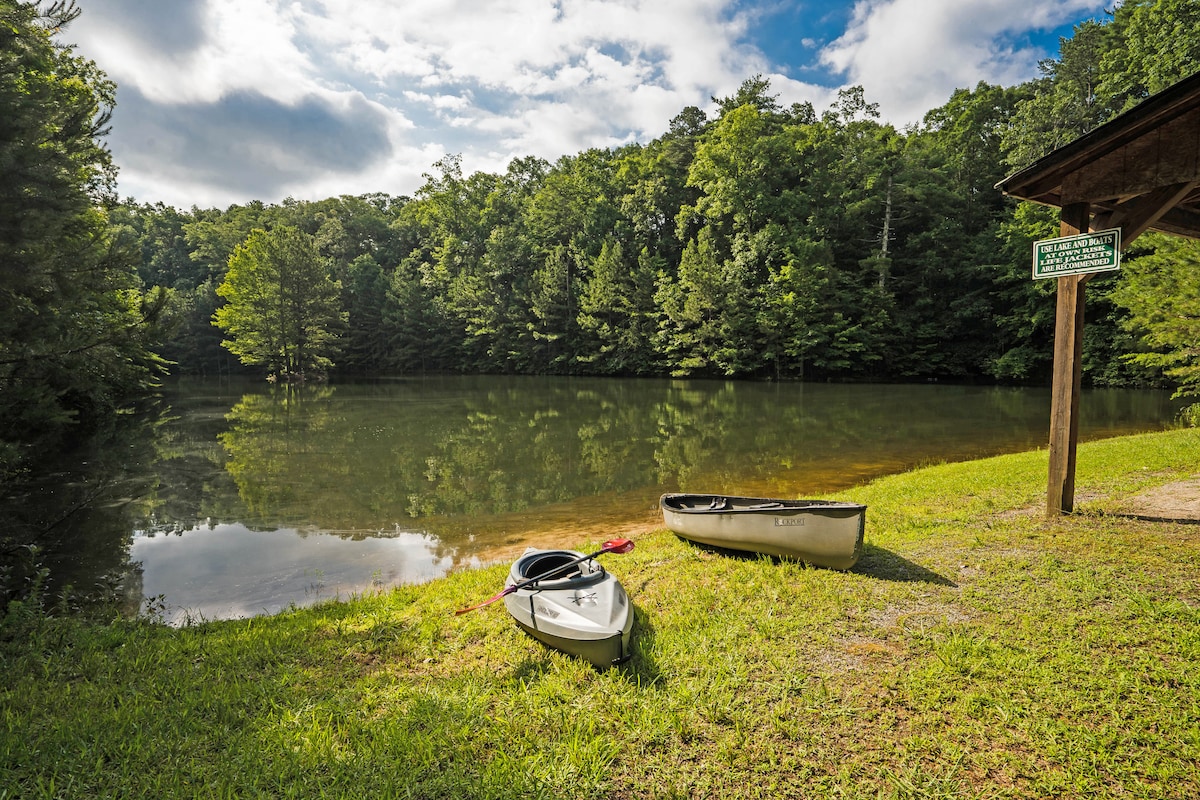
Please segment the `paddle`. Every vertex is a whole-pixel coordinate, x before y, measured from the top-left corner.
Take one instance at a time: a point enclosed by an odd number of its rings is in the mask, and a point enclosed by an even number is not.
[[[583,561],[592,559],[609,552],[620,554],[629,553],[634,547],[634,541],[627,539],[619,538],[610,541],[606,541],[600,549],[593,553],[579,557],[551,569],[541,574],[514,583],[492,597],[476,605],[455,611],[455,615],[460,615],[488,605],[523,587],[539,581],[548,579]]]

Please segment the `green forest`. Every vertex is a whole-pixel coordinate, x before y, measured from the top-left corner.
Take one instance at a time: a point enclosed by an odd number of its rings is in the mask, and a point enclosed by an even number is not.
[[[1190,0],[1127,0],[1102,20],[1080,24],[1033,80],[1011,88],[984,84],[959,89],[915,126],[897,130],[858,86],[842,90],[833,107],[782,106],[764,78],[750,75],[734,94],[681,110],[652,142],[564,155],[553,163],[534,156],[514,160],[503,174],[464,173],[455,155],[434,163],[413,196],[373,194],[183,210],[114,196],[117,168],[104,144],[117,89],[92,61],[61,43],[78,9],[71,3],[0,1],[0,270],[0,471],[8,471],[63,437],[99,426],[145,397],[170,372],[212,375],[248,371],[282,381],[360,375],[459,373],[715,376],[751,379],[1048,383],[1053,343],[1054,282],[1030,280],[1031,242],[1058,235],[1058,210],[1008,201],[994,187],[999,180],[1200,69],[1200,4]],[[1090,282],[1083,379],[1091,386],[1171,386],[1186,395],[1200,393],[1200,244],[1147,234],[1126,254],[1122,271]]]

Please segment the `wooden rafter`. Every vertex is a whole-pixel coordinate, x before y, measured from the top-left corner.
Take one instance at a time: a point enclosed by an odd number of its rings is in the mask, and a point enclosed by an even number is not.
[[[1119,228],[1123,247],[1149,229],[1200,240],[1200,73],[1195,74],[995,185],[1008,196],[1061,208],[1061,236]],[[1086,285],[1090,274],[1058,277],[1046,514],[1052,516],[1073,511],[1074,485]]]
[[[1200,238],[1200,73],[1195,74],[998,183],[997,188],[1008,196],[1060,208],[1087,202],[1096,218],[1090,228],[1123,227],[1122,243],[1127,244],[1147,229],[1193,238]],[[1124,230],[1123,221],[1128,220],[1131,226]]]
[[[1122,242],[1126,247],[1137,237],[1160,222],[1163,217],[1187,198],[1191,197],[1193,192],[1200,183],[1200,179],[1162,187],[1122,202],[1118,202],[1110,209],[1098,214],[1091,224],[1092,229],[1099,230],[1118,228],[1122,229]]]

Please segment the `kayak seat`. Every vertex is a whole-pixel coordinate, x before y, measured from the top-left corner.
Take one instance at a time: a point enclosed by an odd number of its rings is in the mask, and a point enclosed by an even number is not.
[[[536,551],[522,556],[516,563],[516,569],[522,580],[538,578],[529,588],[562,588],[592,584],[601,579],[605,573],[604,568],[594,561],[571,563],[581,555],[572,551]]]

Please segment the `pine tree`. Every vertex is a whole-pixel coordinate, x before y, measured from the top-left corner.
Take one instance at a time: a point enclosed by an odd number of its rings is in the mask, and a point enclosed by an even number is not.
[[[79,13],[73,2],[35,3],[0,0],[0,195],[0,471],[16,464],[32,443],[97,423],[145,392],[163,366],[150,350],[168,293],[142,294],[135,269],[136,253],[109,234],[106,207],[111,206],[115,170],[102,141],[113,105],[115,88],[95,65],[54,40]]]

